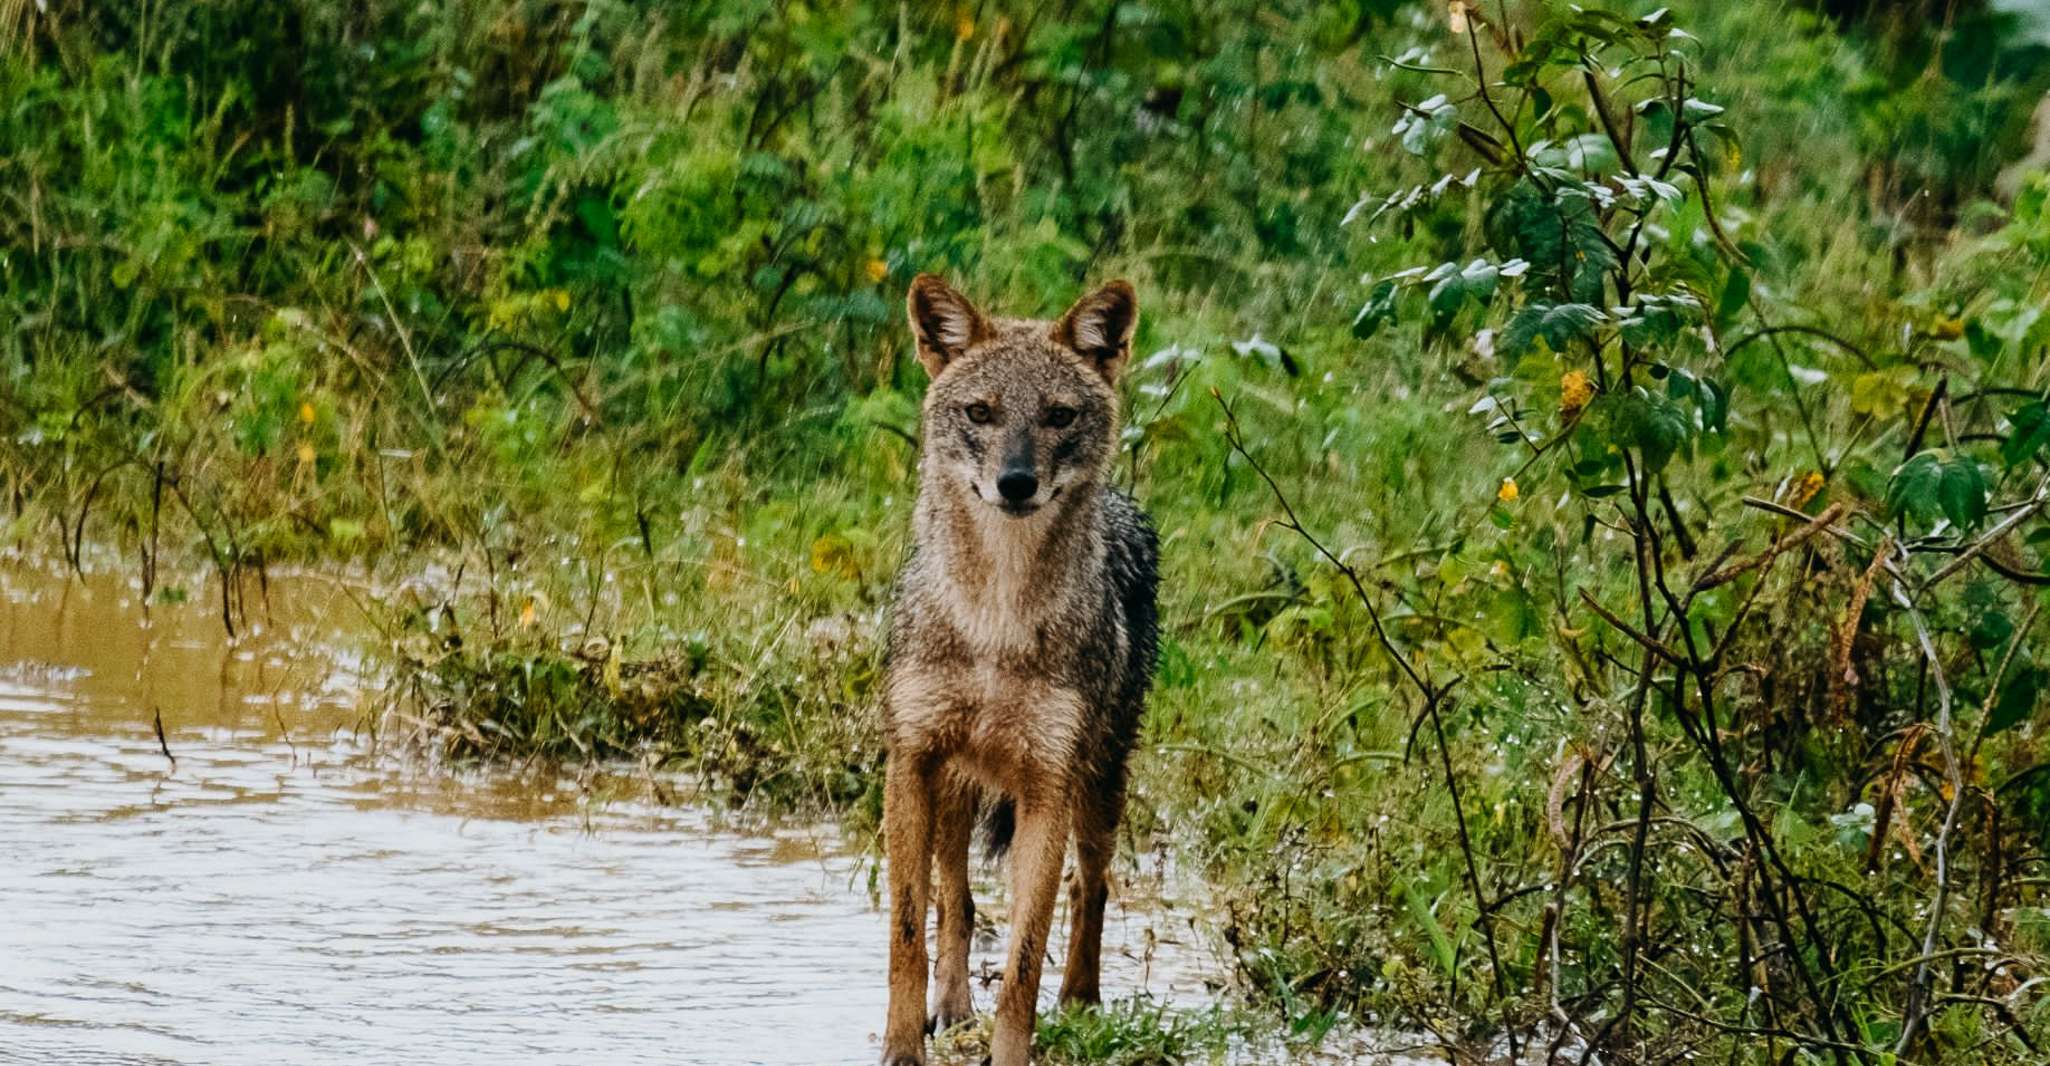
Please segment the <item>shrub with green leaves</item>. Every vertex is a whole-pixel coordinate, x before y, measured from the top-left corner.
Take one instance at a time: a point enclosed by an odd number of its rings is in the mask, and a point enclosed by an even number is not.
[[[1054,313],[1087,281],[1132,277],[1144,307],[1118,470],[1163,530],[1165,634],[1128,824],[1211,898],[1246,991],[1306,1041],[1345,1018],[1427,1031],[1469,1062],[1515,1050],[1617,1061],[2033,1062],[2049,1042],[2045,586],[2050,182],[1988,197],[2050,75],[1988,5],[1417,3],[958,5],[170,0],[147,5],[0,4],[0,545],[134,559],[145,598],[205,597],[232,627],[261,622],[271,566],[356,565],[389,592],[375,616],[402,717],[456,759],[632,760],[686,770],[749,811],[840,810],[858,830],[876,818],[875,641],[915,487],[919,390],[898,308],[912,274],[940,270],[993,309]],[[1150,1062],[1215,1054],[1219,1026],[1145,1008],[1063,1018],[1043,1034],[1058,1056]],[[203,587],[158,576],[195,554],[214,572]]]
[[[2042,1040],[2044,830],[2038,712],[2050,474],[2042,403],[2050,384],[2036,323],[2050,261],[2034,241],[2044,181],[2032,182],[2000,229],[1933,258],[1929,281],[1843,320],[1775,297],[1783,239],[1743,206],[1742,122],[1702,76],[1702,45],[1663,10],[1637,17],[1564,5],[1530,5],[1505,21],[1453,4],[1458,65],[1402,63],[1443,90],[1401,109],[1402,148],[1439,163],[1441,175],[1355,210],[1367,225],[1425,229],[1462,201],[1468,221],[1453,258],[1370,276],[1352,331],[1364,340],[1410,318],[1451,371],[1475,383],[1469,414],[1508,456],[1485,526],[1468,526],[1450,541],[1440,579],[1373,588],[1342,556],[1316,545],[1349,579],[1399,687],[1412,743],[1432,748],[1452,826],[1440,859],[1361,890],[1407,900],[1407,923],[1433,950],[1390,955],[1381,976],[1418,1002],[1448,1003],[1441,1024],[1517,1048],[1587,1048],[1634,1063],[1726,1046],[1751,1061],[2023,1061]],[[1312,890],[1253,907],[1271,980],[1333,988],[1333,975],[1300,973],[1313,960],[1366,972],[1386,937],[1308,945],[1285,931],[1356,899]],[[1572,710],[1540,730],[1544,751],[1512,744],[1496,758],[1530,779],[1519,787],[1474,764],[1469,731],[1532,721],[1541,702]],[[1486,622],[1507,595],[1533,623],[1510,630]],[[1489,558],[1501,581],[1441,580]],[[1433,960],[1423,972],[1394,961],[1413,953]]]

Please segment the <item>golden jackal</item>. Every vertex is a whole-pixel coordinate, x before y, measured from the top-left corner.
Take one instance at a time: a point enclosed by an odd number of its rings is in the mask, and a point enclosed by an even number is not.
[[[911,286],[907,306],[919,357],[932,380],[925,402],[913,550],[898,581],[889,638],[884,718],[888,755],[885,810],[890,901],[889,1000],[882,1059],[887,1066],[922,1064],[925,1032],[966,1020],[972,1012],[967,965],[973,913],[966,861],[979,800],[991,799],[993,844],[1011,853],[1011,945],[997,1002],[991,1058],[994,1066],[1025,1066],[1029,1058],[1041,967],[1070,830],[1078,853],[1061,1001],[1097,1002],[1106,876],[1123,807],[1126,769],[1156,657],[1157,538],[1133,500],[1104,483],[1119,440],[1117,377],[1128,361],[1138,311],[1133,288],[1119,280],[1083,297],[1057,322],[988,318],[936,276],[920,275]],[[927,1016],[925,916],[934,858],[939,869],[937,1005]]]

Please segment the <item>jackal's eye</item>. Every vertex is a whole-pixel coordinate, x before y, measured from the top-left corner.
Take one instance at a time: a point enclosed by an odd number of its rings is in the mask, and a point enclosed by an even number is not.
[[[1046,410],[1045,421],[1048,426],[1056,429],[1065,428],[1072,424],[1076,416],[1076,412],[1073,408],[1063,405],[1055,405]]]
[[[968,404],[965,412],[971,422],[978,425],[988,424],[991,420],[992,414],[990,407],[986,404],[979,402]]]

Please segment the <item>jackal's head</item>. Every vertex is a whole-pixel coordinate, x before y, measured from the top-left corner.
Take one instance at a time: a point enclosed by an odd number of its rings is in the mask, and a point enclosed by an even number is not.
[[[968,299],[929,273],[915,278],[908,295],[909,318],[920,359],[932,379],[924,407],[924,450],[928,473],[970,490],[982,503],[1018,519],[1098,481],[1115,451],[1118,434],[1116,379],[1128,360],[1137,317],[1136,293],[1127,281],[1114,281],[1083,297],[1057,321],[986,318]]]

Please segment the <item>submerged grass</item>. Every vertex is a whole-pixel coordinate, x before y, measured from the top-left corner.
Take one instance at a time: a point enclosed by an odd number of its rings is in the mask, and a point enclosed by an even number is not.
[[[0,10],[0,201],[0,472],[9,545],[118,543],[154,597],[204,596],[235,629],[270,566],[318,559],[395,575],[383,606],[399,723],[454,759],[636,760],[689,771],[751,810],[835,809],[863,828],[879,811],[873,701],[887,583],[905,548],[921,385],[896,309],[912,273],[939,269],[994,308],[1051,313],[1090,279],[1131,276],[1143,301],[1119,474],[1163,532],[1165,641],[1130,804],[1132,840],[1163,843],[1215,894],[1246,990],[1305,1041],[1343,1015],[1417,1026],[1477,1062],[1507,1033],[1573,1059],[1590,1042],[1614,1060],[2027,1062],[2050,1042],[2041,600],[2042,534],[2027,489],[2039,469],[2047,249],[2043,186],[2004,206],[1986,196],[2043,86],[2039,50],[2004,43],[1999,15],[1965,4],[1942,35],[1890,20],[1837,22],[1802,4],[1676,4],[1702,146],[1635,248],[1699,308],[1667,337],[1586,344],[1563,326],[1512,355],[1513,322],[1574,284],[1501,233],[1512,170],[1488,110],[1508,106],[1520,148],[1614,179],[1602,125],[1671,131],[1628,64],[1512,69],[1564,6],[1461,7],[1476,33],[1453,36],[1438,4],[1095,4],[1061,13],[719,3],[225,3]],[[1041,1041],[1059,1061],[1205,1061],[1247,1019],[1127,1005],[1047,1020]],[[1676,612],[1639,611],[1635,542],[1655,535],[1675,574],[1772,556]],[[1902,545],[1909,586],[1931,593],[1909,612],[1879,579],[1882,542]],[[1709,729],[1689,678],[1688,640],[1716,647]],[[158,579],[189,552],[215,568],[204,590]],[[1454,268],[1406,296],[1400,270],[1443,262]],[[1982,561],[1938,585],[1936,552]],[[2017,513],[2025,523],[1982,545],[1968,538]],[[1642,343],[1661,361],[1605,375]],[[1590,311],[1630,301],[1596,283]]]

